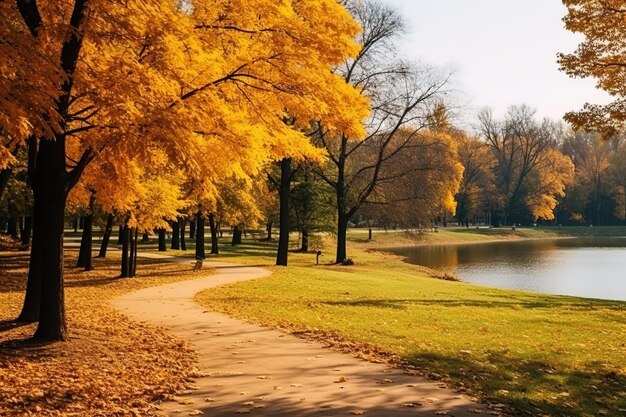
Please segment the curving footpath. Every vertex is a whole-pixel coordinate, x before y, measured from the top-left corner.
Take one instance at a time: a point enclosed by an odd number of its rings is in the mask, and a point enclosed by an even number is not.
[[[147,322],[164,327],[180,338],[190,341],[198,356],[200,375],[193,390],[173,401],[161,404],[161,415],[184,416],[188,415],[223,416],[246,414],[257,416],[340,416],[363,415],[378,417],[447,415],[459,417],[499,414],[446,388],[441,384],[405,374],[400,370],[358,359],[346,354],[324,349],[321,345],[270,329],[236,320],[225,315],[206,311],[193,301],[194,295],[199,291],[225,284],[265,277],[271,273],[264,268],[210,262],[216,273],[201,279],[181,282],[150,288],[127,294],[115,300],[114,306],[135,320]]]

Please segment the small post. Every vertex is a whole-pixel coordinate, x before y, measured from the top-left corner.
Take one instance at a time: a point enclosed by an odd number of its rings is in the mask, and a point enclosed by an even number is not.
[[[316,265],[319,265],[319,260],[320,256],[323,256],[322,251],[318,250],[316,253]]]

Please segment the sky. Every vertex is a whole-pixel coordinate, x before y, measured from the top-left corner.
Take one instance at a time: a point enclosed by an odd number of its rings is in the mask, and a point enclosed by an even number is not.
[[[401,48],[407,58],[432,65],[446,72],[453,71],[454,87],[462,92],[458,101],[463,105],[464,120],[473,117],[480,108],[487,106],[492,108],[496,116],[504,115],[508,106],[525,103],[537,109],[537,116],[559,119],[568,111],[581,109],[585,102],[602,104],[610,101],[609,96],[596,88],[594,79],[572,79],[558,69],[556,58],[557,52],[573,52],[582,38],[565,30],[561,19],[566,13],[566,9],[559,0],[381,0],[399,9],[407,21],[410,32],[402,39]]]

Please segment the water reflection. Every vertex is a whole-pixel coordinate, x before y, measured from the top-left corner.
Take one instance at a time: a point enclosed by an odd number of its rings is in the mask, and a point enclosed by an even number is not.
[[[483,285],[530,290],[550,293],[616,300],[626,300],[626,238],[581,238],[571,239],[524,241],[475,244],[440,245],[393,249],[393,252],[406,257],[409,262],[434,268],[454,271],[461,280]]]

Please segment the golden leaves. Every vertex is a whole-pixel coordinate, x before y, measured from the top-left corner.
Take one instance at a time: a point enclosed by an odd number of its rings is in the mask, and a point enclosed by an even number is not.
[[[17,345],[14,350],[8,345],[0,354],[0,397],[10,400],[0,402],[0,414],[4,416],[19,416],[29,411],[39,416],[90,415],[124,416],[129,415],[156,416],[156,403],[170,398],[171,394],[186,389],[187,379],[191,375],[194,356],[185,343],[145,324],[133,323],[110,307],[107,301],[128,291],[158,284],[190,278],[188,269],[181,275],[180,265],[143,265],[136,280],[110,280],[117,274],[119,259],[107,260],[96,259],[97,270],[85,273],[70,272],[66,274],[68,305],[68,316],[72,329],[72,336],[67,343],[44,346]],[[0,304],[0,321],[14,317],[22,297],[20,288],[25,284],[27,259],[23,258],[23,269],[12,268],[11,275],[1,269],[8,265],[7,261],[0,264],[0,278],[3,288],[11,288],[11,292],[5,293]],[[0,333],[0,343],[28,336],[33,330],[27,326]],[[76,260],[68,260],[72,265]]]
[[[576,127],[599,132],[609,135],[616,133],[623,126],[626,119],[626,70],[626,39],[626,12],[623,1],[617,0],[596,1],[592,0],[564,0],[568,13],[563,19],[568,30],[582,34],[585,38],[574,52],[569,54],[560,53],[558,61],[562,70],[572,77],[586,78],[591,77],[597,79],[597,87],[606,91],[618,99],[607,105],[595,105],[587,104],[583,110],[566,114],[566,120]]]

